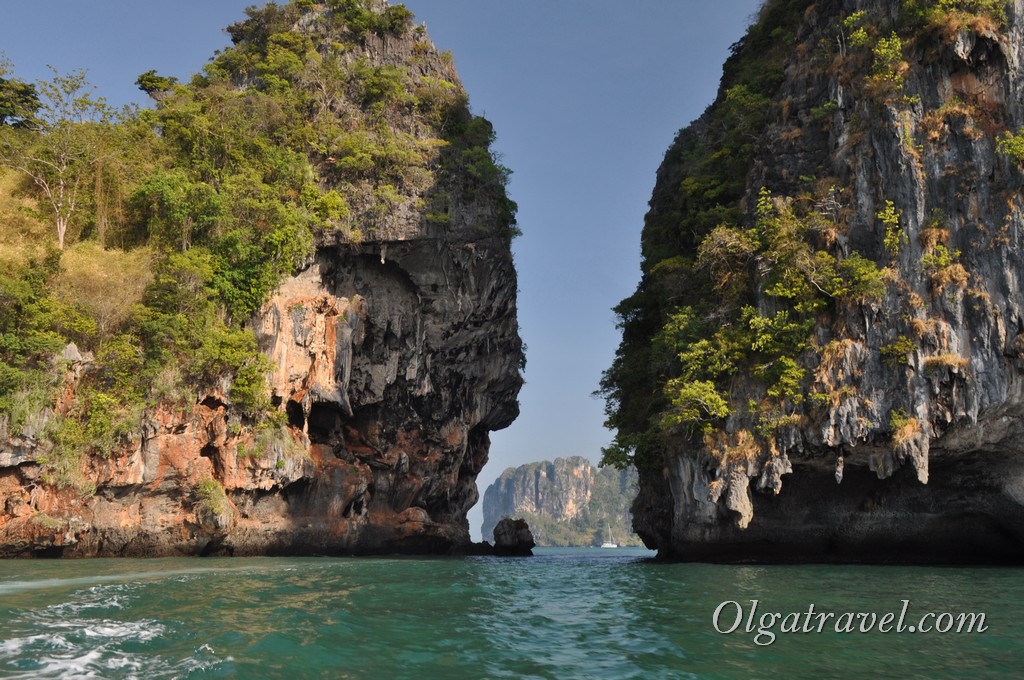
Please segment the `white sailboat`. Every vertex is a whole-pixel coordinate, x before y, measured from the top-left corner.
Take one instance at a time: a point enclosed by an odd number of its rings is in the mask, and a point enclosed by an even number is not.
[[[613,541],[611,535],[610,531],[610,527],[606,527],[607,534],[606,535],[606,540],[601,544],[600,548],[619,548],[618,544]]]

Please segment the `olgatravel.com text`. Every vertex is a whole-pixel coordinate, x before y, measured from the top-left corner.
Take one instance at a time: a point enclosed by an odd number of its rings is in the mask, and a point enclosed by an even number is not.
[[[880,615],[875,612],[817,612],[811,603],[805,612],[758,612],[760,601],[750,600],[749,612],[738,601],[724,601],[713,612],[712,622],[715,629],[720,634],[756,633],[753,640],[756,645],[767,646],[775,642],[778,633],[787,634],[803,634],[828,632],[843,633],[868,633],[876,630],[882,633],[942,634],[957,633],[982,633],[988,630],[985,613],[971,613],[929,612],[918,616],[909,614],[910,600],[901,600],[902,606],[899,612],[890,611]]]

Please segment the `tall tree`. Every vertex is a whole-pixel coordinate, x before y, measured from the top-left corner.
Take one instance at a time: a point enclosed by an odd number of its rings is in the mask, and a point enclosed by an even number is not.
[[[102,135],[110,127],[114,114],[103,98],[95,97],[83,71],[77,70],[62,75],[51,67],[54,75],[51,80],[37,82],[35,89],[38,95],[38,108],[34,115],[20,119],[20,126],[0,126],[0,164],[18,170],[31,178],[47,201],[56,228],[58,248],[63,250],[68,226],[79,209],[82,190],[89,185],[90,170],[101,157]]]

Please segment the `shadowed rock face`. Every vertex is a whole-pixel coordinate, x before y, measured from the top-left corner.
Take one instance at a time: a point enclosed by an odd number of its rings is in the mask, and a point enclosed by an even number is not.
[[[892,3],[829,0],[806,10],[747,185],[748,216],[761,186],[778,196],[797,197],[808,191],[808,178],[826,178],[840,189],[838,247],[841,253],[857,252],[894,270],[884,299],[837,307],[820,317],[813,334],[817,357],[801,356],[808,378],[804,394],[829,394],[829,402],[816,410],[807,401],[793,408],[792,426],[777,429],[768,448],[726,460],[704,442],[676,440],[660,468],[641,471],[640,493],[633,508],[635,528],[649,546],[679,560],[937,562],[1024,560],[1024,395],[1021,354],[1024,343],[1024,237],[1022,231],[1024,173],[1016,160],[998,150],[997,137],[1023,128],[1024,2],[1007,3],[1007,27],[997,30],[982,21],[946,35],[940,29],[903,39],[904,80],[900,96],[873,97],[860,85],[871,72],[871,57],[824,60],[812,48],[836,37],[840,19],[863,9],[871,19],[892,17]],[[877,216],[889,200],[897,207],[906,242],[891,262],[883,244],[884,227]],[[936,238],[958,256],[964,271],[922,264],[936,249]],[[729,450],[741,451],[741,417],[732,415],[721,438]],[[733,386],[738,403],[761,398],[764,389],[738,379]],[[903,337],[913,341],[913,350],[886,362],[881,350]],[[758,310],[771,310],[773,302],[761,290],[756,293]],[[902,433],[891,417],[898,411],[908,424]],[[664,169],[662,181],[680,181]]]
[[[535,545],[532,533],[526,521],[522,519],[505,518],[498,522],[493,531],[495,543],[494,548],[494,554],[501,556],[532,556],[532,549]]]
[[[286,280],[251,322],[261,349],[274,367],[268,379],[282,423],[245,423],[229,402],[230,384],[194,388],[196,399],[187,407],[161,405],[146,412],[135,440],[106,456],[86,456],[81,473],[95,493],[80,493],[46,484],[46,420],[67,407],[92,359],[70,348],[63,357],[70,364],[61,401],[15,437],[0,419],[0,556],[139,556],[221,554],[350,554],[391,552],[434,553],[470,549],[466,511],[479,499],[475,478],[487,460],[490,432],[508,426],[517,416],[523,354],[516,314],[517,281],[507,231],[494,189],[465,191],[457,170],[431,184],[417,187],[372,224],[355,224],[366,234],[351,244],[340,231],[317,235],[317,247],[302,270]],[[345,53],[345,60],[363,59],[375,66],[401,65],[410,76],[443,79],[461,97],[457,74],[420,30],[400,36],[368,35],[360,49]],[[387,121],[404,134],[435,144],[437,134],[413,113]],[[425,204],[435,189],[447,198],[445,219],[427,218]],[[295,30],[318,30],[314,14]]]

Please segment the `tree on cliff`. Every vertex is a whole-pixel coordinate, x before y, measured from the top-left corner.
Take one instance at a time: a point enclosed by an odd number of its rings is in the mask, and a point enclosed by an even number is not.
[[[93,167],[102,158],[102,138],[114,115],[103,98],[94,97],[84,72],[79,70],[60,75],[53,67],[53,80],[39,82],[34,89],[38,94],[38,109],[33,113],[23,110],[15,111],[13,117],[20,124],[0,126],[0,165],[12,168],[30,177],[47,202],[56,229],[58,249],[63,250],[68,226],[81,207],[82,193]],[[35,104],[26,91],[21,91],[22,108]]]
[[[18,79],[9,79],[5,77],[9,72],[10,64],[0,55],[0,126],[23,127],[31,121],[40,104],[38,98],[35,87]]]

